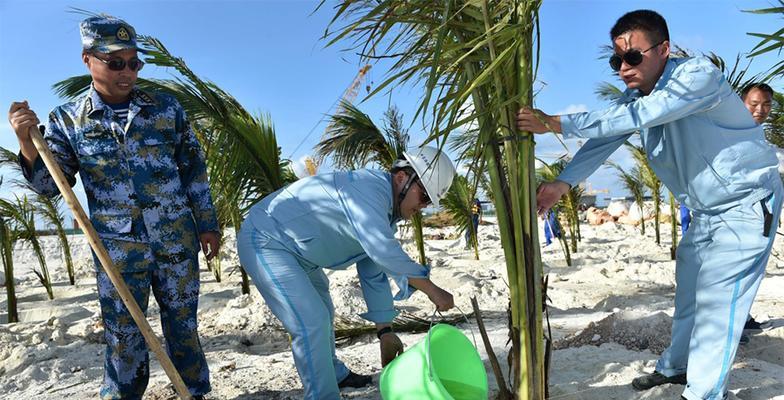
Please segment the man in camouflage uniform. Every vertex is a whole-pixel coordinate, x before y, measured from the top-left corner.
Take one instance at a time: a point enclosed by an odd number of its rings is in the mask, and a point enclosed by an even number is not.
[[[169,355],[191,393],[198,398],[210,391],[208,366],[197,335],[197,306],[199,287],[198,251],[200,244],[208,260],[216,254],[220,243],[217,220],[208,186],[204,156],[180,104],[171,96],[161,93],[147,93],[133,86],[144,63],[137,58],[136,34],[133,28],[121,19],[102,15],[85,19],[80,25],[83,48],[82,58],[93,79],[91,89],[79,99],[56,108],[51,112],[44,137],[72,186],[79,171],[87,196],[91,221],[141,309],[146,312],[151,287],[161,311],[161,321]],[[97,267],[98,290],[106,338],[105,371],[100,396],[104,399],[141,399],[149,379],[148,350],[143,337],[106,273]],[[54,195],[59,192],[31,141],[28,130],[39,122],[26,102],[12,104],[8,117],[20,143],[20,160],[26,177],[40,193]]]

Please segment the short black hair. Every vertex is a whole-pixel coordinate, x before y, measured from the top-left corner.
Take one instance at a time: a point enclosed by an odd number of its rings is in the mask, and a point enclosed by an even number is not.
[[[621,35],[632,30],[642,30],[646,35],[648,40],[653,44],[669,41],[669,34],[666,21],[661,15],[654,11],[642,9],[629,12],[619,18],[610,31],[611,40],[614,40]]]
[[[753,89],[758,89],[764,92],[769,94],[772,98],[774,94],[773,90],[768,84],[764,83],[750,83],[742,89],[740,93],[741,99],[745,100],[745,99],[749,92]]]

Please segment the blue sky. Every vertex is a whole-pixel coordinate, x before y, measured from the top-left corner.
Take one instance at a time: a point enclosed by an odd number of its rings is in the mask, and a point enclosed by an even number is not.
[[[310,153],[326,127],[323,119],[356,75],[360,65],[355,53],[341,51],[346,45],[327,48],[321,38],[332,15],[332,0],[314,14],[317,1],[99,1],[64,1],[0,0],[0,106],[4,111],[0,124],[0,145],[13,150],[19,149],[16,139],[7,121],[7,110],[12,101],[27,99],[41,118],[62,101],[51,90],[52,84],[67,77],[87,73],[80,59],[79,22],[84,16],[67,12],[71,6],[125,18],[138,32],[159,38],[173,54],[182,57],[197,74],[214,82],[233,95],[250,111],[271,114],[284,156],[297,160]],[[600,81],[621,82],[613,77],[605,59],[598,59],[600,46],[609,44],[608,31],[617,18],[631,9],[648,8],[656,10],[668,20],[672,43],[696,52],[714,52],[732,63],[738,53],[746,53],[758,42],[746,32],[772,33],[781,27],[781,19],[775,16],[747,14],[740,10],[771,7],[770,1],[744,0],[577,1],[573,0],[544,0],[541,10],[541,49],[536,106],[549,113],[585,110],[602,107],[593,92]],[[392,94],[370,99],[359,106],[378,121],[390,102],[397,105],[409,122],[414,113],[420,92],[419,88],[399,87]],[[613,196],[623,195],[612,172],[601,170],[588,179],[594,189],[608,188]],[[544,137],[539,140],[539,154],[546,157],[562,151],[552,138]],[[387,65],[374,65],[365,83],[372,85],[383,81]],[[147,65],[140,76],[164,78],[173,76],[168,70]],[[752,71],[764,71],[778,59],[768,55],[752,62]],[[426,137],[417,124],[410,131],[414,143]],[[620,151],[612,158],[626,166],[630,165],[628,157]],[[0,196],[7,196],[9,191],[0,189]],[[781,89],[780,82],[775,82],[774,89]]]

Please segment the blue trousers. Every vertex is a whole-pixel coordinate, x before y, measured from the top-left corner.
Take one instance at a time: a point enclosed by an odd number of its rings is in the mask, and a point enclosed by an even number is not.
[[[329,281],[321,268],[311,268],[302,266],[294,255],[279,245],[247,221],[242,227],[237,237],[238,252],[241,264],[251,278],[270,309],[291,336],[292,353],[304,390],[304,398],[309,400],[322,399],[340,399],[338,383],[348,376],[350,370],[335,356],[334,321],[334,308],[329,292]]]
[[[151,288],[160,309],[160,316],[167,352],[187,387],[192,395],[206,394],[211,390],[207,362],[201,347],[197,331],[197,315],[199,284],[198,259],[192,258],[176,264],[170,264],[164,268],[147,271],[122,273],[122,277],[140,308],[146,314]],[[149,361],[147,345],[140,331],[106,273],[100,268],[97,273],[99,299],[105,330],[104,334],[106,342],[103,382],[100,391],[100,399],[141,399],[149,381]]]
[[[546,245],[550,245],[553,238],[561,238],[561,233],[556,222],[557,217],[555,211],[550,211],[547,215],[544,224],[544,230]]]
[[[764,200],[767,210],[773,215],[768,236],[763,236],[765,212],[760,201],[744,206],[738,206],[718,214],[707,214],[694,211],[690,227],[678,247],[676,261],[676,289],[671,344],[658,361],[656,370],[667,376],[686,373],[688,382],[683,395],[688,400],[722,400],[727,392],[728,378],[747,316],[762,279],[775,237],[775,232],[782,204],[781,186],[777,183],[774,195]]]
[[[464,236],[465,237],[466,247],[472,246],[474,244],[471,240],[472,235],[478,233],[479,219],[479,214],[472,214],[471,221],[471,226],[467,227]],[[471,227],[473,227],[473,231],[471,231]]]

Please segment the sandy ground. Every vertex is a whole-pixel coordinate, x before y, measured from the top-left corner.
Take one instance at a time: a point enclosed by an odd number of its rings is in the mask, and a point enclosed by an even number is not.
[[[550,320],[557,350],[553,353],[550,382],[550,399],[677,399],[683,387],[667,385],[642,393],[635,392],[629,384],[634,377],[653,370],[657,356],[668,344],[674,294],[674,262],[669,259],[669,227],[662,224],[662,245],[656,245],[651,225],[643,237],[635,227],[610,223],[599,226],[582,225],[583,238],[569,268],[558,243],[543,248],[542,256],[550,276]],[[84,237],[71,237],[78,275],[77,285],[69,285],[57,244],[52,237],[43,240],[54,285],[55,300],[49,301],[32,271],[37,263],[29,247],[20,243],[14,252],[21,323],[0,325],[0,399],[95,399],[102,376],[103,339],[91,258]],[[223,251],[223,282],[219,283],[202,265],[202,290],[199,313],[202,342],[211,368],[212,399],[299,399],[303,394],[290,353],[288,339],[254,287],[250,295],[241,295],[234,237],[228,233]],[[446,238],[427,241],[427,254],[433,259],[433,280],[452,292],[460,309],[470,311],[470,297],[476,296],[484,313],[493,347],[505,365],[507,285],[497,225],[483,225],[480,229],[480,260],[474,260],[473,251],[466,251],[452,229],[426,230],[426,236]],[[751,337],[750,344],[741,347],[730,377],[731,398],[749,400],[784,399],[784,247],[779,239],[751,314],[761,321],[770,320],[774,328]],[[365,310],[354,268],[329,274],[337,316],[361,323],[357,315]],[[338,355],[353,371],[375,375],[375,384],[381,369],[377,339],[368,334],[338,348]],[[174,399],[173,392],[160,366],[153,359],[151,378],[145,399]],[[425,318],[434,310],[425,296],[419,292],[397,307]],[[377,399],[381,396],[375,387],[342,391],[345,399]],[[157,307],[152,300],[148,318],[156,332],[160,332]],[[483,346],[479,351],[485,363],[493,396],[497,388]],[[423,339],[423,334],[399,334],[408,348]],[[0,313],[8,310],[4,287],[0,292]],[[469,337],[476,328],[473,323],[458,325]],[[405,248],[413,254],[413,243],[406,241]]]

